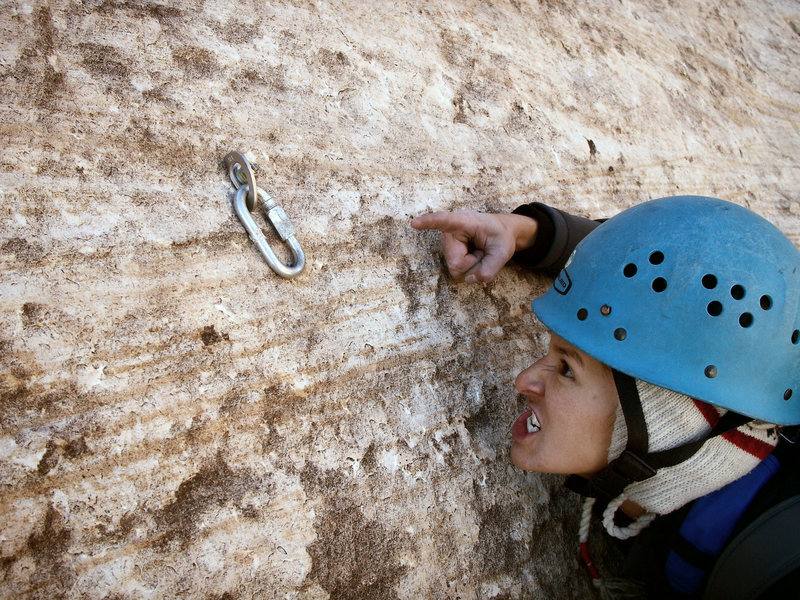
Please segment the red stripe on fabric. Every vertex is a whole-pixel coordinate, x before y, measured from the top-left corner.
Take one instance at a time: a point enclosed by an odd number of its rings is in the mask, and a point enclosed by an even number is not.
[[[722,437],[748,453],[762,460],[769,456],[773,450],[774,446],[757,438],[751,436],[737,429],[724,433]]]
[[[696,407],[701,413],[712,428],[716,426],[720,419],[720,416],[716,409],[711,405],[707,403],[694,399],[692,399]]]

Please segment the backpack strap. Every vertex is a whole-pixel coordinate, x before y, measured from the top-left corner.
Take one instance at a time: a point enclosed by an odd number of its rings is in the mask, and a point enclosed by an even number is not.
[[[725,600],[733,598],[754,599],[759,597],[785,576],[800,567],[800,494],[780,503],[764,513],[743,531],[720,556],[710,576],[703,600]]]
[[[736,587],[736,598],[773,598],[796,597],[800,584],[800,445],[798,441],[800,426],[781,427],[780,433],[781,439],[772,455],[781,463],[781,470],[763,488],[742,516],[731,537],[731,541],[721,554],[709,578],[704,599],[713,600],[730,596],[731,585]]]
[[[707,575],[730,538],[739,520],[758,493],[782,467],[779,461],[772,453],[745,476],[695,501],[682,523],[665,564],[665,575],[671,586],[686,595],[693,596],[698,592]]]

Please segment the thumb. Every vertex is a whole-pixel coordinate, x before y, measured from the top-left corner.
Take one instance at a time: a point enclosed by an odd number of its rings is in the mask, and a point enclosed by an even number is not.
[[[486,253],[479,262],[466,272],[465,277],[465,281],[469,283],[478,281],[485,282],[491,282],[496,276],[510,258],[510,256],[504,256],[498,253]]]

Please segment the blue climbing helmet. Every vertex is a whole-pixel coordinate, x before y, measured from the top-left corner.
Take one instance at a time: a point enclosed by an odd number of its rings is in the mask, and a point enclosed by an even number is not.
[[[531,303],[534,313],[551,330],[592,357],[625,374],[759,420],[782,425],[800,424],[800,252],[777,228],[753,212],[728,202],[706,197],[686,196],[653,200],[631,208],[604,223],[582,240],[548,292]]]

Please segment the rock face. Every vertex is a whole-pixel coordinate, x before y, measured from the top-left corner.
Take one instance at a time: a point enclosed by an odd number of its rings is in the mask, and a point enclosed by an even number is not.
[[[409,217],[434,209],[507,210],[536,199],[591,217],[605,217],[649,198],[684,193],[716,195],[755,209],[800,243],[798,8],[794,2],[713,3],[548,2],[150,2],[146,0],[10,1],[0,15],[0,394],[0,557],[0,597],[11,598],[587,598],[594,593],[575,556],[579,500],[561,488],[560,477],[521,473],[508,461],[509,427],[524,405],[513,389],[514,375],[543,352],[544,332],[530,314],[529,303],[549,282],[510,265],[492,284],[466,286],[444,274],[436,235],[410,230]],[[232,211],[232,191],[221,158],[240,149],[258,166],[257,181],[286,209],[309,260],[298,280],[280,280],[263,262]]]

